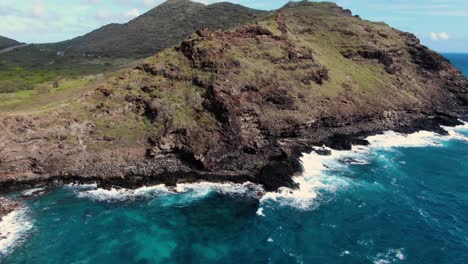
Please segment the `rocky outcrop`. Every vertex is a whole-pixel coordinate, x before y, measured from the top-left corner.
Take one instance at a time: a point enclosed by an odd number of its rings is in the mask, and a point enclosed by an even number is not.
[[[0,197],[0,221],[1,221],[3,216],[7,215],[16,209],[19,205],[18,203],[12,201],[2,197]],[[1,241],[1,236],[0,239]]]
[[[324,145],[337,149],[350,149],[353,144],[368,144],[363,138],[389,129],[407,133],[423,130],[446,133],[439,125],[457,125],[460,112],[467,110],[468,83],[465,77],[443,57],[421,45],[413,35],[393,29],[384,24],[365,21],[331,3],[291,3],[260,22],[228,31],[199,30],[175,48],[163,51],[132,69],[118,74],[91,93],[84,95],[75,105],[44,113],[2,117],[5,132],[0,137],[0,190],[11,190],[19,187],[72,182],[98,182],[105,187],[117,186],[132,187],[160,183],[173,184],[180,182],[205,180],[212,181],[253,182],[261,184],[269,191],[283,186],[296,187],[291,177],[301,171],[300,153],[311,151],[327,154],[324,150],[311,147]]]

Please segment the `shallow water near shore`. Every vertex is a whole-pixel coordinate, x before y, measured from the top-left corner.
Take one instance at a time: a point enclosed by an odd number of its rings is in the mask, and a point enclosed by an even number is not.
[[[101,190],[92,185],[84,186],[66,186],[52,190],[40,196],[24,200],[25,207],[11,217],[8,227],[16,233],[14,238],[0,245],[0,263],[240,263],[463,263],[468,262],[468,184],[468,125],[449,129],[450,137],[441,137],[425,131],[407,136],[390,132],[369,138],[371,147],[357,147],[350,151],[334,151],[330,157],[308,154],[303,157],[305,173],[295,179],[302,185],[299,190],[283,190],[279,193],[268,193],[260,198],[261,187],[250,184],[218,184],[206,183],[178,185],[174,190],[159,185],[135,190]]]

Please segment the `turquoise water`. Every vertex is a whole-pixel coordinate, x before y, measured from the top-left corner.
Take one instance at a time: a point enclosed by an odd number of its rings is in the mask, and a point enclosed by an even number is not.
[[[330,157],[319,157],[313,154],[305,156],[306,174],[304,178],[308,185],[301,187],[301,192],[258,199],[256,190],[251,186],[202,184],[179,186],[180,193],[174,193],[161,186],[134,191],[111,191],[97,190],[92,186],[76,187],[68,186],[57,189],[38,197],[26,199],[27,208],[24,216],[17,224],[31,223],[32,227],[22,234],[24,240],[2,259],[3,263],[248,263],[468,263],[468,143],[462,135],[468,136],[468,129],[458,129],[458,136],[447,139],[421,135],[411,138],[387,135],[372,144],[376,147],[349,152],[336,152]],[[316,158],[324,159],[319,162],[328,165],[317,172]],[[388,147],[390,141],[396,142],[403,147]]]
[[[297,179],[301,188],[295,191],[285,190],[259,197],[259,187],[254,185],[210,184],[206,183],[179,185],[175,190],[159,186],[132,191],[126,190],[100,190],[93,186],[67,186],[50,190],[37,197],[24,198],[24,206],[0,224],[0,233],[10,232],[7,239],[0,239],[0,263],[242,263],[374,263],[378,264],[397,263],[468,263],[468,125],[449,130],[451,136],[441,137],[425,132],[407,136],[391,133],[369,138],[371,146],[340,152],[334,151],[332,156],[305,155],[303,161],[305,173]]]

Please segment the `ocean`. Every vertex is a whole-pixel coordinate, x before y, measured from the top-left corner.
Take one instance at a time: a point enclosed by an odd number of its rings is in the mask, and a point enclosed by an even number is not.
[[[6,237],[0,238],[0,263],[252,263],[373,263],[378,264],[401,263],[468,263],[468,124],[454,128],[446,128],[451,135],[445,137],[426,132],[405,135],[389,132],[368,138],[372,145],[366,147],[354,147],[352,151],[333,151],[331,156],[320,156],[306,153],[303,158],[304,174],[294,179],[301,185],[298,190],[285,189],[259,197],[261,187],[251,184],[216,184],[210,183],[182,184],[171,190],[163,186],[147,187],[135,190],[101,190],[92,185],[63,187],[45,191],[42,195],[24,199],[24,205],[0,221],[0,232]],[[443,54],[467,74],[468,70],[468,55]],[[42,190],[30,190],[23,193],[10,194],[13,198]]]

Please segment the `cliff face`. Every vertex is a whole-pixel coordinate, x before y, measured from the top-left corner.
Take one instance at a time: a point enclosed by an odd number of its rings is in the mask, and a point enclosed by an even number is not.
[[[133,69],[119,73],[93,92],[83,95],[80,101],[54,110],[33,114],[3,117],[4,132],[0,137],[0,176],[5,190],[21,181],[31,183],[58,180],[100,181],[104,186],[117,185],[130,187],[153,183],[201,180],[242,182],[248,180],[259,183],[272,190],[282,186],[295,187],[290,176],[299,171],[298,153],[323,144],[339,149],[349,148],[351,144],[366,144],[359,137],[392,129],[403,132],[410,132],[423,129],[445,133],[438,125],[458,125],[456,113],[468,110],[468,82],[458,70],[440,55],[421,45],[414,35],[393,29],[382,23],[372,23],[361,19],[333,4],[301,2],[289,4],[258,23],[227,31],[200,30],[175,48],[163,51]]]

